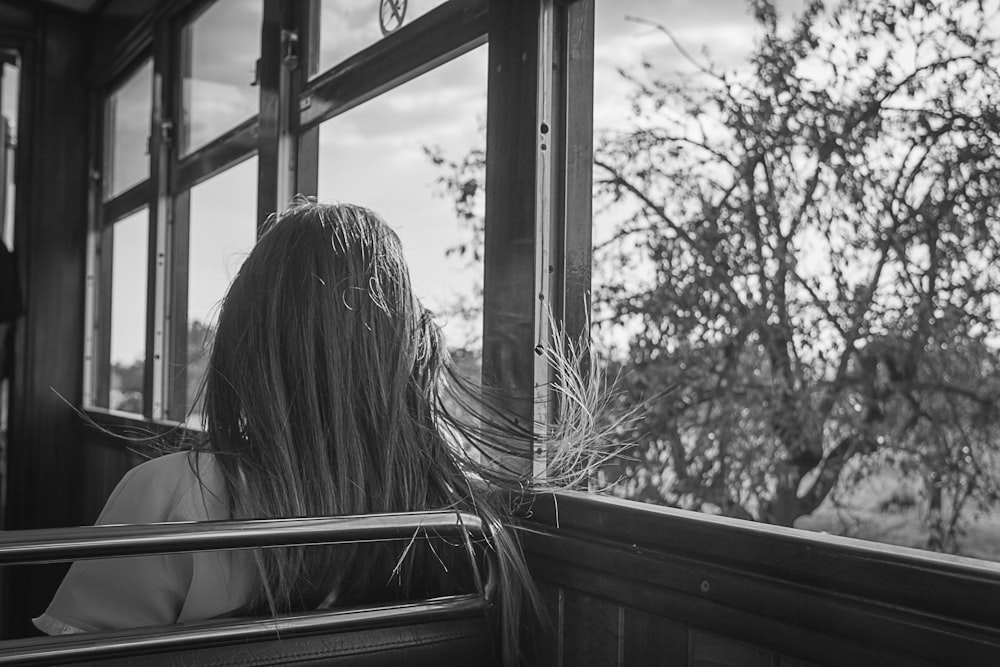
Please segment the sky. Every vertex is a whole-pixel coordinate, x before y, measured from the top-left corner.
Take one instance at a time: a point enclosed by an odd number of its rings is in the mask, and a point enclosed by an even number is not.
[[[321,73],[362,49],[378,41],[382,36],[379,14],[380,5],[372,0],[321,0],[320,9],[320,41],[317,71],[312,74]],[[410,0],[406,2],[395,0],[396,6],[405,5],[404,23],[408,23],[435,7],[444,4],[445,0]],[[390,26],[394,17],[386,16],[386,23]],[[388,9],[391,3],[387,2],[383,5]]]
[[[425,156],[424,147],[438,147],[447,158],[460,159],[468,150],[484,147],[488,44],[321,125],[319,197],[323,200],[357,203],[373,208],[400,234],[418,295],[432,311],[442,312],[459,300],[471,297],[481,282],[482,270],[444,251],[466,238],[464,229],[435,180],[444,173]],[[597,0],[595,51],[595,128],[619,127],[628,120],[627,84],[618,73],[646,59],[656,61],[662,70],[691,71],[663,32],[627,17],[666,25],[687,51],[699,55],[705,50],[717,63],[734,66],[750,52],[755,34],[743,0]],[[258,89],[251,85],[260,17],[258,2],[225,0],[196,17],[191,41],[194,52],[192,75],[185,87],[192,145],[201,145],[255,113]],[[192,195],[192,233],[193,247],[189,318],[212,321],[220,298],[252,243],[255,160],[236,166],[196,187]],[[327,66],[379,39],[377,15],[370,0],[323,0],[320,65]],[[142,356],[144,335],[134,316],[113,331],[113,360],[126,363]],[[475,344],[480,322],[469,324],[454,319],[441,321],[450,344]],[[116,287],[116,302],[134,307],[144,286],[135,280]],[[415,0],[409,3],[407,22],[444,0]],[[802,0],[783,0],[784,11],[800,5]],[[598,224],[594,236],[599,240],[607,231]],[[142,242],[141,234],[131,234],[129,244]],[[134,124],[134,117],[122,111],[118,114]],[[128,252],[127,241],[121,241],[120,252]]]
[[[423,148],[440,149],[444,155],[456,158],[485,145],[487,50],[484,45],[369,102],[321,124],[318,198],[324,201],[359,203],[376,211],[400,236],[417,296],[429,308],[439,315],[482,283],[482,266],[470,266],[467,260],[456,255],[446,256],[447,250],[468,238],[465,226],[455,217],[453,205],[434,181],[444,173],[432,165]],[[477,322],[472,326],[454,318],[438,317],[450,345],[474,344]]]
[[[152,83],[152,59],[146,59],[122,83],[110,96],[105,104],[105,130],[116,139],[104,156],[104,183],[105,197],[115,196],[147,178],[150,170],[147,148],[151,120],[152,98],[150,94]]]

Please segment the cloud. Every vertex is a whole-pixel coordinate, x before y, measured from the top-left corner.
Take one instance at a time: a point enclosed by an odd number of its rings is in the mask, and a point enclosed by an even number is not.
[[[485,122],[486,102],[486,49],[481,47],[324,123],[321,130],[321,145],[335,137],[338,142],[354,144],[365,143],[388,144],[439,145],[443,148],[454,147],[456,151],[484,147],[479,127]]]
[[[191,72],[195,78],[238,85],[249,85],[254,78],[255,64],[260,55],[260,39],[262,20],[262,2],[241,2],[216,3],[197,16],[188,27],[191,49],[190,57]]]
[[[320,22],[319,71],[324,71],[374,43],[382,38],[379,15],[380,3],[374,0],[325,0],[320,7]],[[444,3],[446,0],[412,0],[407,3],[403,24],[408,24],[431,9]]]

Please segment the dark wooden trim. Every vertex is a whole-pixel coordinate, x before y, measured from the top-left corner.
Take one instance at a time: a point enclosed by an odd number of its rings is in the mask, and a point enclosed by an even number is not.
[[[297,89],[290,113],[294,117],[297,130],[296,162],[294,166],[295,177],[294,190],[295,195],[318,196],[319,130],[319,123],[307,129],[302,129],[299,101],[302,91],[306,87],[318,68],[319,44],[319,21],[320,0],[300,0],[298,19],[299,55]]]
[[[88,77],[88,88],[92,90],[98,90],[106,93],[116,87],[137,70],[145,58],[149,57],[154,47],[153,42],[153,33],[137,34],[134,39],[127,39],[120,43],[119,51],[114,60],[104,64],[101,68],[99,77],[92,75]]]
[[[317,196],[318,192],[319,136],[319,126],[316,125],[299,134],[297,156],[296,193],[308,196]]]
[[[517,2],[491,0],[489,11],[489,34],[504,36],[490,42],[487,113],[484,296],[483,385],[504,397],[502,408],[523,426],[530,428],[534,419],[533,395],[535,354],[534,329],[535,302],[536,184],[538,53],[540,0]],[[529,475],[531,442],[524,442],[524,458],[505,462],[506,466]]]
[[[102,204],[101,226],[111,225],[145,207],[149,206],[154,194],[151,179],[146,179]]]
[[[85,305],[83,341],[84,369],[83,406],[95,405],[100,396],[99,385],[100,370],[98,364],[101,359],[98,349],[100,316],[102,304],[99,297],[101,270],[98,251],[102,237],[103,185],[100,177],[103,158],[103,137],[105,133],[103,111],[105,98],[93,91],[89,96],[90,119],[88,142],[88,179],[87,218],[88,232],[84,258],[86,268]]]
[[[663,582],[666,577],[696,586],[707,577],[716,584],[720,580],[715,569],[666,565],[663,561],[608,548],[587,540],[552,541],[524,535],[524,546],[533,578],[550,586],[557,586],[567,595],[582,593],[618,606],[635,619],[668,619],[684,626],[688,633],[707,631],[727,638],[749,643],[783,655],[828,664],[881,667],[931,667],[936,664],[993,664],[989,662],[934,662],[906,651],[905,655],[865,645],[871,620],[865,605],[841,607],[832,612],[828,605],[817,610],[826,613],[848,614],[863,612],[855,621],[846,621],[849,628],[867,630],[862,636],[833,635],[801,626],[794,617],[792,621],[775,619],[762,612],[780,592],[766,587],[745,588],[744,593],[771,593],[758,600],[755,610],[736,608],[703,597],[679,592]],[[579,639],[579,634],[594,634],[596,624],[589,606],[566,610],[561,635],[549,637],[567,652]],[[801,596],[799,590],[780,590],[788,604],[810,605],[818,601]],[[660,664],[685,665],[689,663],[680,659],[687,647],[670,646],[669,659]],[[822,625],[827,630],[832,624],[839,632],[843,627],[843,620],[851,616],[825,616]],[[607,641],[626,641],[633,628],[625,624],[623,637],[606,627]],[[571,550],[577,550],[571,561],[558,558]],[[625,653],[630,654],[639,647],[630,643],[625,646]],[[614,661],[600,664],[626,665],[645,664]],[[892,631],[907,630],[907,625],[893,625]],[[835,663],[825,662],[834,655]],[[641,577],[660,575],[647,580]],[[910,633],[923,631],[909,628]],[[879,630],[887,631],[884,623]]]
[[[122,41],[110,60],[100,64],[98,69],[93,70],[88,77],[89,87],[96,89],[105,89],[113,86],[130,72],[141,59],[143,52],[151,50],[153,38],[151,29],[152,23],[151,18],[148,14],[140,23],[131,36]]]
[[[113,264],[114,231],[116,227],[112,224],[101,228],[98,235],[96,270],[97,296],[95,300],[95,318],[91,326],[95,344],[94,359],[95,384],[94,389],[94,406],[108,408],[110,404],[111,362],[111,336]]]
[[[0,41],[6,47],[17,49],[20,57],[18,103],[17,108],[19,137],[14,159],[13,176],[15,187],[14,216],[14,254],[17,273],[23,296],[27,298],[25,280],[27,273],[27,256],[19,247],[29,230],[26,216],[29,211],[26,193],[31,182],[29,171],[33,161],[33,100],[42,77],[38,54],[45,49],[34,28],[38,18],[34,8],[24,10],[25,24],[17,28],[8,23],[0,29]],[[30,507],[29,490],[10,477],[29,468],[31,462],[28,453],[23,456],[24,462],[19,465],[16,459],[22,442],[26,442],[33,425],[28,421],[32,402],[25,389],[31,373],[26,353],[25,318],[20,318],[12,332],[14,351],[9,374],[7,447],[4,458],[7,473],[2,524],[4,530],[31,525],[16,513]],[[0,636],[9,637],[18,633],[24,626],[19,607],[30,595],[30,590],[18,581],[20,574],[17,570],[2,570],[0,574],[0,596]]]
[[[303,7],[302,3],[279,0],[264,0],[260,78],[259,144],[257,227],[260,231],[271,214],[286,207],[295,193],[295,179],[298,115],[297,103],[302,76],[300,35],[303,31],[300,26],[302,19],[297,10]]]
[[[556,271],[559,316],[570,339],[589,340],[592,255],[593,147],[594,18],[595,0],[576,0],[560,9],[559,52],[561,65],[559,81],[559,107],[563,113],[558,146],[562,177],[559,187],[560,212],[558,216],[559,242],[561,265]]]
[[[37,8],[26,0],[0,0],[0,6],[5,12],[3,25],[0,25],[0,42],[12,45],[16,48],[20,48],[23,44],[25,35],[32,33],[37,22]]]
[[[312,78],[319,73],[319,44],[321,0],[300,0],[305,3],[303,29],[300,35],[300,44],[303,60],[300,64],[303,68],[307,80]]]
[[[278,208],[278,184],[280,168],[278,155],[281,130],[281,105],[280,92],[283,67],[281,63],[282,31],[287,20],[285,16],[289,3],[283,3],[279,0],[263,0],[263,15],[260,40],[261,48],[259,67],[258,153],[257,206],[257,229],[261,228],[267,216]]]
[[[181,186],[176,185],[177,179],[178,163],[191,154],[185,154],[184,147],[187,141],[185,122],[184,97],[184,80],[192,76],[192,69],[190,36],[185,29],[186,19],[190,19],[192,12],[186,12],[164,23],[168,26],[166,35],[169,45],[166,50],[170,55],[171,76],[164,85],[169,87],[171,103],[169,107],[173,148],[171,152],[172,159],[170,165],[170,193],[176,193]]]
[[[300,123],[301,129],[307,129],[429,71],[440,65],[486,42],[488,0],[451,0],[426,13],[373,45],[363,50],[310,81],[299,97]]]
[[[176,193],[190,188],[220,172],[256,154],[258,146],[258,117],[254,116],[196,151],[185,156],[178,164],[172,182],[171,192]]]
[[[937,554],[574,493],[536,497],[523,538],[535,575],[545,582],[585,591],[723,635],[821,663],[833,652],[849,664],[993,664],[1000,654],[1000,564]]]
[[[990,625],[1000,617],[1000,563],[943,554],[818,533],[566,491],[556,496],[537,496],[532,506],[532,522],[555,525],[557,520],[562,529],[596,534],[608,539],[627,541],[639,547],[665,549],[682,556],[715,562],[738,568],[752,568],[764,575],[849,594],[874,596],[893,604],[953,615],[980,610],[967,620]]]
[[[106,87],[139,59],[142,51],[154,48],[154,36],[160,25],[172,23],[178,17],[187,14],[193,6],[207,0],[170,0],[160,2],[149,12],[140,19],[134,28],[109,51],[102,53],[99,49],[95,50],[96,59],[87,77],[88,87],[101,89]],[[94,15],[100,21],[100,11]]]
[[[78,16],[38,3],[28,5],[36,18],[33,32],[24,35],[21,102],[19,110],[15,233],[17,261],[23,288],[25,313],[17,325],[8,450],[7,529],[73,524],[79,508],[72,500],[83,486],[78,474],[80,455],[72,445],[77,437],[73,405],[79,405],[82,393],[85,265],[88,187],[88,139],[91,119],[88,95],[83,83],[90,44]],[[26,632],[31,622],[24,611],[43,608],[58,582],[46,569],[6,573],[4,604],[11,634]]]
[[[168,420],[182,421],[186,420],[188,405],[187,382],[188,294],[189,270],[190,197],[190,189],[185,189],[178,193],[173,200],[173,219],[170,237],[171,261],[169,312],[168,352],[164,367],[167,400],[164,412]]]
[[[148,51],[152,46],[152,34],[145,32],[149,28],[145,24],[148,18],[132,37],[123,41],[119,49],[110,61],[101,65],[100,70],[96,70],[88,77],[91,88],[100,89],[105,89],[112,86],[127,74],[142,57],[143,52]]]
[[[166,128],[173,127],[174,87],[171,83],[176,69],[171,58],[171,38],[170,29],[166,22],[157,23],[153,57],[153,95],[150,152],[150,182],[153,188],[149,217],[151,245],[155,252],[151,257],[150,287],[147,305],[147,354],[145,394],[149,408],[146,416],[154,419],[163,417],[168,401],[164,368],[168,362],[169,336],[166,313],[170,303],[171,268],[170,235],[172,228],[172,198],[169,193],[170,173],[176,149],[175,140],[176,132],[168,132]]]

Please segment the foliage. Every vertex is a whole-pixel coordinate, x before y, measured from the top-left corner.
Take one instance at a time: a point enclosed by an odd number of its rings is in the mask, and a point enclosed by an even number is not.
[[[599,131],[595,161],[596,215],[615,224],[615,236],[595,250],[595,304],[602,326],[629,332],[622,363],[633,403],[645,409],[629,435],[635,457],[622,463],[622,493],[639,499],[787,525],[812,512],[837,488],[887,466],[922,478],[933,547],[953,550],[968,508],[986,511],[996,503],[1000,473],[997,400],[1000,395],[1000,55],[1000,11],[995,1],[847,0],[832,8],[813,0],[784,30],[773,0],[753,0],[748,5],[761,33],[747,66],[729,71],[678,48],[696,73],[679,78],[648,61],[637,71],[620,72],[632,84],[631,115],[624,125]],[[465,183],[474,171],[467,160],[453,164],[452,183]]]
[[[660,77],[652,65],[626,75],[634,84],[632,128],[604,135],[596,159],[599,199],[623,221],[604,257],[620,276],[642,263],[653,267],[652,278],[638,289],[629,279],[608,281],[599,296],[611,317],[635,323],[628,354],[634,395],[638,398],[668,381],[681,383],[681,396],[652,403],[634,438],[661,501],[788,525],[815,510],[848,470],[867,471],[866,461],[918,468],[925,479],[939,547],[953,544],[958,518],[969,499],[986,506],[996,500],[995,409],[1000,383],[995,335],[1000,331],[1000,222],[997,209],[1000,193],[1000,79],[994,7],[974,2],[845,2],[826,15],[822,2],[811,2],[786,36],[781,33],[773,3],[760,0],[749,6],[763,33],[747,68],[733,73],[698,63],[698,76],[683,80]]]
[[[141,357],[129,364],[117,362],[111,366],[112,406],[116,409],[141,415],[143,407],[143,382],[145,370],[145,362]],[[189,321],[187,336],[186,396],[189,402],[198,396],[199,387],[207,367],[210,342],[215,329],[210,325],[197,320]]]

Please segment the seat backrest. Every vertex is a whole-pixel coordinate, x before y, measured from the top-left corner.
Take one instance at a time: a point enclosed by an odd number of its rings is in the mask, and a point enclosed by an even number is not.
[[[491,666],[499,664],[484,618],[472,618],[361,629],[302,637],[293,637],[241,643],[228,646],[179,651],[158,655],[136,656],[97,663],[89,662],[68,664],[98,664],[113,667],[151,666],[158,667],[225,667],[237,665],[300,665],[342,667],[443,667],[451,665]]]
[[[485,616],[495,587],[496,568],[487,549],[488,582],[479,582],[480,594],[456,595],[419,601],[328,610],[260,619],[227,619],[182,625],[14,640],[0,643],[0,664],[195,665],[404,665],[497,664],[496,648]],[[455,536],[463,539],[478,581],[479,577],[469,533],[484,533],[480,519],[453,511],[348,517],[91,527],[0,533],[0,564],[42,562],[188,551],[383,540],[411,540],[417,537]]]

